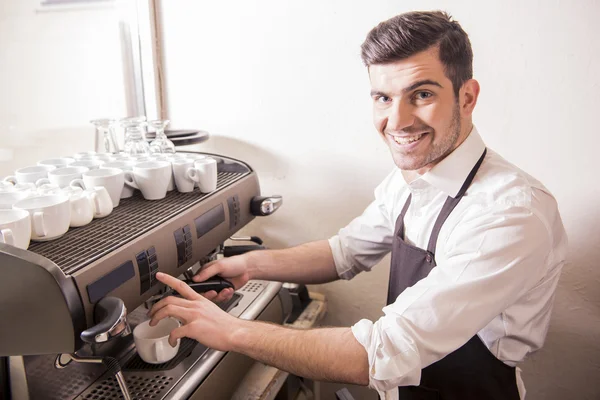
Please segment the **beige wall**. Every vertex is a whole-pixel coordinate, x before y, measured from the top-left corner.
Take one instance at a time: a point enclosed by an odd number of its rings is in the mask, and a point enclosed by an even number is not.
[[[272,217],[253,223],[246,231],[263,236],[270,247],[283,247],[328,237],[358,214],[371,201],[373,189],[392,166],[389,154],[371,126],[368,78],[359,58],[359,46],[368,30],[380,21],[405,10],[439,8],[449,3],[426,1],[258,1],[206,2],[191,1],[163,2],[168,110],[174,126],[207,129],[214,137],[201,149],[214,150],[247,160],[257,169],[264,194],[283,194],[285,206]],[[600,187],[597,175],[597,155],[600,144],[597,122],[600,99],[600,30],[596,21],[600,8],[598,1],[454,1],[447,8],[470,34],[475,54],[475,75],[483,88],[474,119],[488,145],[544,182],[557,197],[572,246],[557,295],[554,316],[545,348],[522,365],[529,400],[600,399],[600,269],[596,268],[600,255]],[[363,318],[378,319],[384,303],[388,269],[387,262],[350,282],[340,282],[312,288],[326,293],[331,304],[326,324],[348,326]],[[325,385],[323,395],[328,399],[333,386]],[[368,398],[362,390],[356,397]]]

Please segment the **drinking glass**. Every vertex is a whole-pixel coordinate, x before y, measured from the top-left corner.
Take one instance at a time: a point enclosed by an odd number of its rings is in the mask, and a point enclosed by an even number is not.
[[[156,132],[156,138],[150,144],[150,149],[152,153],[168,153],[173,154],[176,152],[174,143],[168,139],[165,133],[165,127],[169,124],[170,120],[154,120],[149,122],[149,126],[153,127]]]
[[[144,137],[144,129],[146,125],[145,117],[136,117],[134,118],[126,118],[120,121],[125,130],[125,134],[124,152],[130,156],[150,155],[150,147]]]
[[[115,120],[109,119],[104,118],[102,119],[97,119],[90,121],[95,127],[95,146],[94,150],[97,152],[105,152],[107,153],[118,152],[118,147],[115,140],[113,126]]]

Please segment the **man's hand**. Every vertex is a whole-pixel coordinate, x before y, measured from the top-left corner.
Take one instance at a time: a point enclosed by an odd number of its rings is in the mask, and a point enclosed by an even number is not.
[[[216,275],[228,280],[234,285],[235,289],[239,289],[247,283],[250,278],[248,271],[248,263],[246,255],[239,255],[237,256],[229,257],[214,261],[205,265],[193,278],[193,282],[202,282]],[[204,297],[215,302],[219,302],[229,300],[233,295],[234,289],[225,289],[220,292],[210,291],[205,293]]]
[[[221,310],[216,304],[197,293],[184,282],[167,274],[158,272],[156,278],[175,290],[185,298],[169,296],[156,303],[149,312],[151,319],[150,325],[154,326],[163,318],[172,317],[180,321],[182,326],[172,331],[169,338],[169,343],[174,347],[179,338],[187,337],[194,339],[210,348],[228,352],[231,348],[231,336],[235,333],[240,320]]]

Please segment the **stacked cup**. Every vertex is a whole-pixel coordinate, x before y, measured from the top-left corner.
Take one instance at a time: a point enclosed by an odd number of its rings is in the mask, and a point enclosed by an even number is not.
[[[204,194],[216,190],[217,180],[217,162],[214,158],[192,153],[154,154],[134,157],[124,154],[112,154],[89,152],[82,152],[70,157],[49,158],[41,161],[36,165],[22,168],[0,181],[0,242],[26,249],[31,241],[46,241],[61,237],[70,228],[85,226],[95,218],[107,217],[122,199],[132,197],[134,189],[139,189],[146,200],[156,200],[164,198],[169,190],[176,188],[181,193],[192,192],[197,185]]]

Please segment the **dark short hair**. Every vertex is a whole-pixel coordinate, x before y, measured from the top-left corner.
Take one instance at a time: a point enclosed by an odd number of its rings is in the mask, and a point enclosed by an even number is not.
[[[472,78],[472,65],[473,55],[470,41],[467,34],[462,28],[458,22],[454,21],[448,13],[441,11],[426,11],[422,12],[409,12],[401,14],[379,24],[368,33],[367,37],[361,46],[361,57],[364,63],[368,67],[375,64],[384,64],[402,60],[435,46],[439,48],[439,58],[445,69],[445,75],[453,84],[454,92],[457,97],[462,84]]]

